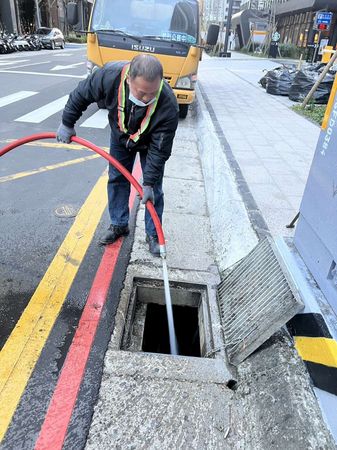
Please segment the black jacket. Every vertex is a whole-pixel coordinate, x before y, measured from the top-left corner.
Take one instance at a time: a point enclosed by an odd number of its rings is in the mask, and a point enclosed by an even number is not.
[[[91,103],[98,102],[103,100],[109,113],[109,121],[114,141],[126,147],[126,151],[138,151],[147,150],[147,157],[146,168],[143,174],[143,184],[152,185],[162,176],[165,163],[171,154],[173,141],[178,123],[178,105],[172,90],[165,80],[156,109],[151,118],[150,124],[141,136],[138,142],[128,141],[129,135],[120,131],[118,124],[118,90],[121,78],[121,72],[126,62],[107,63],[103,68],[98,69],[86,79],[80,82],[76,89],[72,91],[63,112],[62,121],[65,126],[72,127]],[[126,95],[126,101],[125,124],[131,134],[137,130],[140,123],[146,112],[147,108],[136,107],[132,108],[132,118],[130,114],[133,103],[129,99],[128,83],[125,83]]]

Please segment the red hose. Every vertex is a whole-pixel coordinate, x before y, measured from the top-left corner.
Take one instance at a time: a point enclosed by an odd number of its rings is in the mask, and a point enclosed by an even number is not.
[[[96,145],[79,137],[74,136],[71,138],[71,142],[75,142],[92,150],[104,158],[118,170],[134,187],[140,195],[143,199],[143,191],[141,186],[128,170],[123,166],[114,158]],[[49,132],[47,133],[42,133],[36,134],[19,139],[9,144],[0,150],[0,157],[17,147],[33,141],[45,139],[56,139],[56,133]],[[165,240],[161,224],[152,202],[147,201],[146,206],[153,220],[157,232],[159,245],[165,246]]]

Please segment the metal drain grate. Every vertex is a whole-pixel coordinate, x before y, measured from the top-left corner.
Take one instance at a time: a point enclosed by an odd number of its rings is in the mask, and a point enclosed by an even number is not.
[[[229,361],[235,365],[239,364],[304,307],[289,273],[284,265],[276,247],[270,238],[266,238],[257,245],[223,280],[218,287],[218,299],[224,334],[226,349]]]
[[[55,214],[57,217],[64,218],[69,218],[76,217],[76,214],[77,216],[79,209],[73,206],[74,205],[67,204],[63,204],[65,205],[58,206],[55,210]]]

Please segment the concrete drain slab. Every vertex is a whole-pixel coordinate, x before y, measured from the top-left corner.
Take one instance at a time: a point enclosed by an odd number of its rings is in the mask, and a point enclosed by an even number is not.
[[[146,379],[173,379],[179,381],[206,383],[213,383],[226,385],[231,381],[228,377],[228,372],[224,360],[220,358],[216,359],[185,357],[181,356],[173,357],[169,355],[137,353],[124,351],[116,351],[108,350],[105,366],[105,371],[106,375],[117,376],[123,376],[142,377]]]
[[[218,287],[218,299],[225,340],[226,352],[230,363],[237,365],[245,359],[304,307],[297,288],[275,245],[271,239],[267,238],[262,241],[242,260],[227,274]]]
[[[92,423],[89,437],[86,446],[86,450],[127,449],[177,449],[181,448],[200,449],[230,449],[234,447],[230,444],[226,445],[225,438],[230,429],[230,414],[229,405],[232,393],[222,386],[213,384],[205,388],[197,383],[184,383],[171,380],[157,380],[151,383],[146,379],[137,379],[131,378],[123,379],[113,376],[106,385],[95,408],[95,412],[101,419],[100,421],[95,417]],[[103,413],[108,409],[109,416]]]

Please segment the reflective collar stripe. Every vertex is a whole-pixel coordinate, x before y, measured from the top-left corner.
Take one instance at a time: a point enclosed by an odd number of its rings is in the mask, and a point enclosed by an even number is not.
[[[118,93],[118,123],[119,127],[122,132],[127,133],[127,131],[124,124],[125,120],[124,106],[125,104],[125,89],[124,85],[126,77],[128,72],[129,67],[129,63],[123,67],[123,69],[121,73],[121,79],[119,88]]]
[[[125,81],[128,74],[129,69],[130,65],[128,63],[123,69],[121,75],[121,80],[118,92],[118,124],[121,131],[125,133],[129,133],[125,126]],[[134,142],[138,141],[141,135],[147,128],[150,122],[152,116],[156,109],[159,97],[161,93],[163,85],[163,81],[162,79],[158,93],[157,91],[155,102],[148,106],[146,114],[142,121],[139,129],[136,133],[132,134],[129,138]]]

